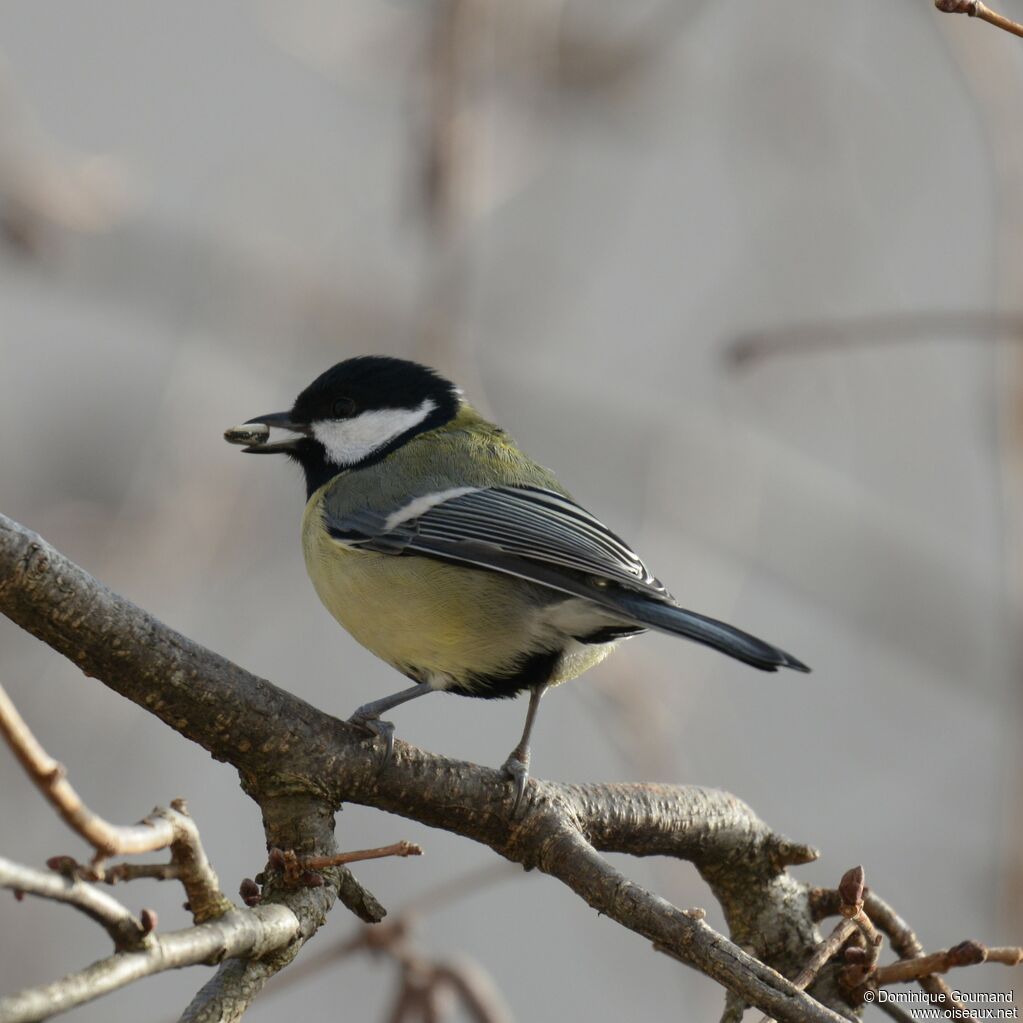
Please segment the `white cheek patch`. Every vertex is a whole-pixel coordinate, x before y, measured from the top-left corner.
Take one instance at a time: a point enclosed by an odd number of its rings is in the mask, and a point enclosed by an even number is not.
[[[438,407],[432,399],[427,398],[415,409],[381,409],[365,412],[349,419],[320,421],[312,425],[313,436],[323,445],[329,462],[341,467],[357,464],[407,431],[422,423]]]

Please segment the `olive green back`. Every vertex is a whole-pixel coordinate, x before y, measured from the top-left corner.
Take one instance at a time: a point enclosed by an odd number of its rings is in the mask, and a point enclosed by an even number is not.
[[[534,462],[521,452],[503,430],[482,418],[471,406],[463,405],[457,416],[447,424],[419,435],[375,464],[353,471],[345,471],[327,484],[318,495],[328,509],[340,518],[350,509],[369,509],[386,514],[405,505],[418,496],[463,486],[531,486],[545,488],[569,497],[550,470]]]

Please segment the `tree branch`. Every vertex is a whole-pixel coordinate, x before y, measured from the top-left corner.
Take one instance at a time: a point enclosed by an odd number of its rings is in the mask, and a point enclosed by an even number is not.
[[[216,974],[199,992],[181,1016],[182,1023],[231,1023],[239,1019],[270,977],[290,964],[308,939],[321,927],[337,898],[364,921],[374,923],[382,919],[386,912],[373,896],[361,886],[345,867],[334,867],[323,870],[324,885],[294,887],[279,870],[262,874],[263,885],[258,905],[284,904],[299,919],[298,937],[288,946],[260,959],[232,959],[223,963]],[[336,852],[334,836],[334,812],[321,798],[299,792],[263,797],[261,803],[267,846],[327,855]]]
[[[715,979],[735,995],[730,1004],[749,1003],[781,1021],[838,1023],[850,1010],[850,993],[838,983],[835,963],[821,969],[809,995],[784,978],[798,975],[820,944],[809,887],[788,875],[786,867],[815,859],[817,851],[776,834],[734,795],[697,787],[660,785],[568,785],[536,780],[528,786],[523,814],[511,816],[512,792],[500,772],[425,752],[400,740],[382,769],[379,748],[360,731],[325,714],[179,634],[97,582],[32,532],[0,515],[0,611],[110,687],[238,769],[244,789],[262,808],[268,846],[293,851],[298,860],[334,856],[333,813],[344,802],[360,803],[453,832],[486,845],[505,858],[558,878],[595,909],[652,942],[657,948]],[[330,884],[308,889],[286,888],[282,875],[273,873],[263,891],[261,907],[282,899],[297,910],[300,940],[268,960],[227,963],[185,1012],[185,1020],[236,1019],[268,976],[292,958],[305,937],[317,928],[337,893],[361,915],[378,918],[383,912],[343,867],[323,871]],[[674,856],[694,862],[724,910],[733,941],[717,933],[704,922],[702,911],[683,911],[625,878],[600,852]]]
[[[1015,22],[992,10],[979,0],[934,0],[936,9],[945,13],[959,13],[978,18],[1003,30],[1017,36],[1023,37],[1023,25]]]
[[[298,918],[286,906],[268,905],[246,910],[234,910],[214,921],[152,938],[152,942],[143,950],[119,953],[47,985],[28,989],[7,997],[0,997],[0,1019],[7,1023],[32,1023],[83,1004],[142,978],[171,969],[203,963],[216,963],[228,957],[260,957],[295,940],[301,931]]]
[[[26,891],[74,905],[106,927],[118,951],[146,952],[148,959],[132,961],[117,957],[42,988],[24,992],[0,1008],[0,1020],[42,1018],[168,967],[160,965],[167,951],[189,955],[189,949],[203,949],[203,933],[193,929],[176,933],[166,950],[153,935],[157,920],[152,910],[143,910],[138,921],[118,902],[80,879],[115,881],[144,877],[179,880],[185,890],[189,909],[197,925],[219,918],[236,909],[223,893],[183,799],[173,800],[171,810],[157,808],[140,825],[125,827],[108,823],[87,808],[65,777],[64,769],[46,753],[0,686],[0,731],[29,775],[73,830],[92,843],[96,851],[91,864],[84,868],[68,855],[49,858],[50,875],[0,860],[0,886],[11,887],[20,899]],[[238,915],[232,930],[243,955],[251,937],[260,955],[275,953],[263,960],[226,966],[189,1006],[196,1018],[237,1019],[268,977],[290,962],[303,942],[322,924],[337,894],[344,894],[363,919],[379,920],[384,911],[338,865],[360,859],[422,853],[419,847],[406,842],[382,849],[299,859],[293,849],[272,851],[294,871],[282,870],[268,879],[265,893],[249,881],[259,895],[245,900],[250,909],[264,901],[281,903],[297,921],[296,934],[279,932],[282,947],[269,946],[260,939],[258,925],[247,937],[242,923],[248,910]],[[268,801],[264,808],[266,830],[306,848],[333,848],[333,812],[300,800],[295,805]],[[170,846],[170,863],[105,866],[105,857],[114,852],[150,851]],[[334,888],[323,894],[304,896],[299,885],[325,886],[326,868],[334,868],[330,876]],[[230,942],[213,962],[232,956]],[[304,869],[310,862],[325,871],[321,874]]]
[[[171,809],[157,808],[139,824],[129,826],[113,825],[90,811],[65,777],[65,769],[48,755],[27,726],[4,689],[0,685],[0,731],[33,781],[72,829],[95,848],[95,856],[89,869],[79,872],[91,879],[104,879],[104,859],[110,855],[139,853],[171,848],[170,865],[146,865],[146,872],[161,870],[171,872],[185,889],[190,909],[197,924],[216,918],[233,906],[220,890],[218,878],[207,858],[194,823],[188,815],[184,799],[172,800]],[[118,874],[122,879],[127,873],[127,865],[119,865]]]
[[[21,865],[0,857],[0,887],[64,903],[77,908],[103,927],[111,937],[117,949],[138,949],[143,947],[147,931],[136,917],[117,900],[94,886],[71,877],[50,871],[44,871]]]
[[[990,948],[969,939],[948,949],[911,959],[904,959],[878,969],[876,975],[878,984],[883,985],[913,981],[937,973],[944,973],[953,968],[975,965],[986,962],[995,962],[1016,967],[1023,959],[1023,949],[1014,947]]]
[[[804,991],[812,982],[832,957],[836,955],[853,935],[862,931],[876,950],[880,942],[869,919],[863,913],[864,873],[862,867],[855,867],[845,873],[837,890],[840,902],[839,909],[843,919],[820,945],[800,972],[793,980],[794,986]],[[760,1023],[775,1023],[766,1016]]]
[[[369,849],[340,852],[331,856],[307,857],[297,862],[303,870],[320,870],[329,867],[380,858],[418,856],[422,854],[423,850],[419,845],[406,841],[402,841],[386,846]]]
[[[90,811],[66,779],[64,767],[46,753],[29,729],[4,689],[0,686],[0,732],[31,779],[72,830],[93,846],[99,856],[147,852],[166,848],[174,839],[174,827],[169,819],[148,821],[132,826],[118,826],[110,824]]]

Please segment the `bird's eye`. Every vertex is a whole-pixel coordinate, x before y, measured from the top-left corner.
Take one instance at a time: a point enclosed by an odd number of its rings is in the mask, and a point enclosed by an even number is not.
[[[335,418],[347,418],[354,414],[356,408],[355,403],[351,398],[339,398],[333,403],[332,412]]]

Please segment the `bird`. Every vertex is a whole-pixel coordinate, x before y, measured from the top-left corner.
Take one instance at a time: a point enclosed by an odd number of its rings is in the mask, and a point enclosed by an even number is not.
[[[406,359],[372,355],[346,358],[321,374],[299,394],[289,411],[257,416],[225,432],[225,438],[253,454],[283,454],[302,468],[307,492],[301,541],[308,574],[323,605],[356,640],[413,682],[411,686],[357,708],[348,720],[385,743],[384,764],[393,756],[394,726],[381,715],[435,690],[486,700],[530,694],[522,736],[501,767],[514,789],[513,814],[519,806],[529,780],[530,740],[542,696],[552,687],[575,678],[607,657],[622,640],[652,630],[695,641],[763,671],[811,670],[792,655],[728,624],[683,608],[628,544],[574,500],[552,472],[527,456],[502,428],[486,420],[466,400],[458,387],[433,369]],[[285,430],[284,438],[270,443],[271,430]]]

